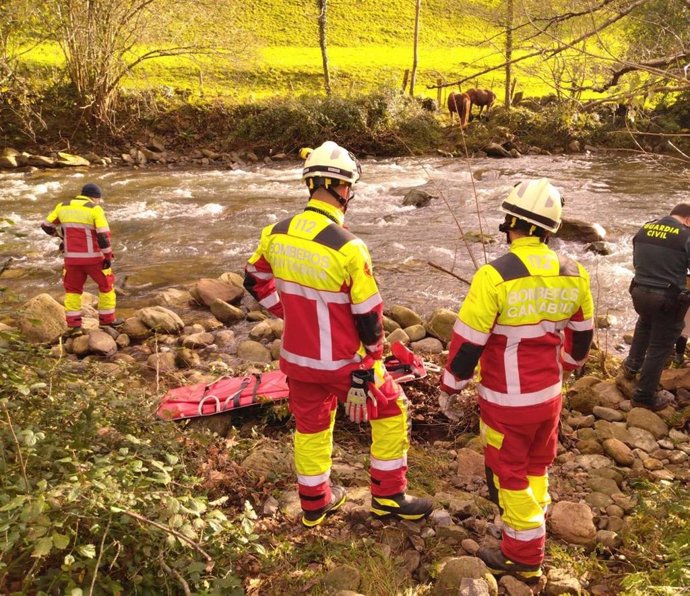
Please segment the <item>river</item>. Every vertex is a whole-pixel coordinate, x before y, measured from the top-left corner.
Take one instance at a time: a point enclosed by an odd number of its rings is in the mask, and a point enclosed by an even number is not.
[[[431,158],[363,159],[363,177],[346,218],[350,229],[368,243],[385,303],[402,303],[425,315],[441,305],[456,311],[467,291],[467,285],[428,265],[430,260],[468,279],[475,270],[450,209],[465,232],[479,232],[479,211],[482,228],[497,240],[491,245],[471,244],[475,261],[480,264],[506,251],[503,235],[496,229],[502,218],[497,207],[514,183],[523,178],[549,176],[565,198],[564,216],[604,225],[612,253],[604,257],[584,250],[584,244],[554,240],[552,246],[581,262],[589,270],[598,313],[613,315],[619,320],[610,333],[614,342],[633,327],[634,317],[627,288],[632,275],[631,237],[643,222],[669,212],[672,206],[687,199],[687,180],[671,162],[634,155],[608,155],[532,156],[509,160]],[[92,169],[88,171],[42,170],[25,173],[0,173],[0,215],[14,222],[1,235],[3,261],[13,259],[0,284],[13,295],[26,298],[45,291],[61,300],[61,262],[56,239],[44,235],[39,224],[58,201],[73,197],[87,180],[98,183],[104,191],[104,204],[113,234],[116,276],[127,276],[130,295],[119,299],[123,314],[145,304],[158,289],[188,284],[202,277],[215,277],[226,271],[240,271],[256,245],[261,227],[302,209],[307,193],[300,179],[300,165],[295,161],[236,170],[204,169],[168,169],[164,167]],[[438,198],[425,208],[402,207],[405,191],[420,186]],[[86,290],[96,291],[91,281]]]

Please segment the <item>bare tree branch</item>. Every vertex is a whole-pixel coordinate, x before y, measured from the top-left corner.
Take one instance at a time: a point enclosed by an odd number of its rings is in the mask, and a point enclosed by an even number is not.
[[[671,56],[667,56],[639,63],[629,63],[619,68],[613,72],[609,81],[598,87],[583,87],[582,90],[592,90],[596,92],[603,93],[612,87],[617,85],[621,77],[630,72],[643,70],[656,74],[663,75],[669,73],[657,70],[661,67],[669,67],[681,60],[688,60],[690,57],[690,51],[684,51]]]
[[[634,0],[631,4],[624,9],[620,11],[614,16],[608,19],[594,29],[587,32],[575,39],[567,43],[561,42],[558,47],[547,51],[541,50],[535,51],[509,61],[512,64],[540,56],[543,60],[547,60],[573,47],[574,45],[599,33],[628,15],[631,11],[647,2],[649,0]],[[454,82],[437,85],[427,85],[428,89],[440,88],[459,85],[469,80],[488,73],[505,68],[507,61],[496,66],[490,67]]]

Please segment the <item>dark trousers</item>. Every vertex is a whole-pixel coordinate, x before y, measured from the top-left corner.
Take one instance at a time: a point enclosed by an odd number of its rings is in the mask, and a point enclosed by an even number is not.
[[[635,309],[639,316],[636,325],[631,347],[625,363],[626,368],[634,372],[639,371],[639,379],[634,396],[634,401],[651,402],[656,392],[662,371],[684,326],[685,309],[679,307],[677,300],[664,289],[639,286],[632,286],[630,291]]]

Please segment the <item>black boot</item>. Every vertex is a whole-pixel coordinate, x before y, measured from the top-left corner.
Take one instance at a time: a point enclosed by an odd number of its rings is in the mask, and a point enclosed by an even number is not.
[[[69,327],[66,332],[63,333],[62,336],[63,339],[74,338],[83,335],[84,332],[81,326],[75,327]]]
[[[345,488],[334,484],[331,488],[331,502],[327,505],[319,509],[308,511],[303,511],[302,521],[303,525],[310,528],[319,525],[324,521],[326,517],[339,509],[346,499],[346,493]]]
[[[431,499],[420,498],[400,493],[386,497],[382,497],[372,496],[371,503],[371,512],[375,517],[382,518],[393,516],[407,520],[418,520],[427,517],[433,509],[433,504]]]
[[[109,323],[99,323],[99,327],[103,328],[104,327],[109,327],[116,328],[120,327],[125,323],[124,319],[118,318],[115,319],[115,320]]]
[[[505,557],[500,548],[496,547],[492,548],[488,547],[481,547],[475,555],[485,563],[492,574],[497,576],[506,575],[510,575],[515,577],[526,583],[532,583],[538,581],[542,574],[542,570],[540,565],[528,565],[513,561]]]
[[[675,397],[673,394],[665,390],[660,390],[651,399],[641,398],[636,394],[631,401],[633,407],[640,407],[648,409],[654,412],[657,412],[673,405]]]

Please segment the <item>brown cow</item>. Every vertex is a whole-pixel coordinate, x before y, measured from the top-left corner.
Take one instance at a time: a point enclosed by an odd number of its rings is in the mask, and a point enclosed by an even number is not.
[[[462,127],[466,127],[468,121],[471,108],[471,101],[470,97],[467,93],[451,92],[448,97],[448,101],[447,105],[450,114],[451,126],[453,121],[453,114],[457,112],[461,128]]]
[[[480,108],[478,117],[479,119],[485,106],[488,112],[497,97],[490,89],[480,89],[472,88],[466,92],[471,101],[470,112],[471,112],[472,105],[476,105]]]

